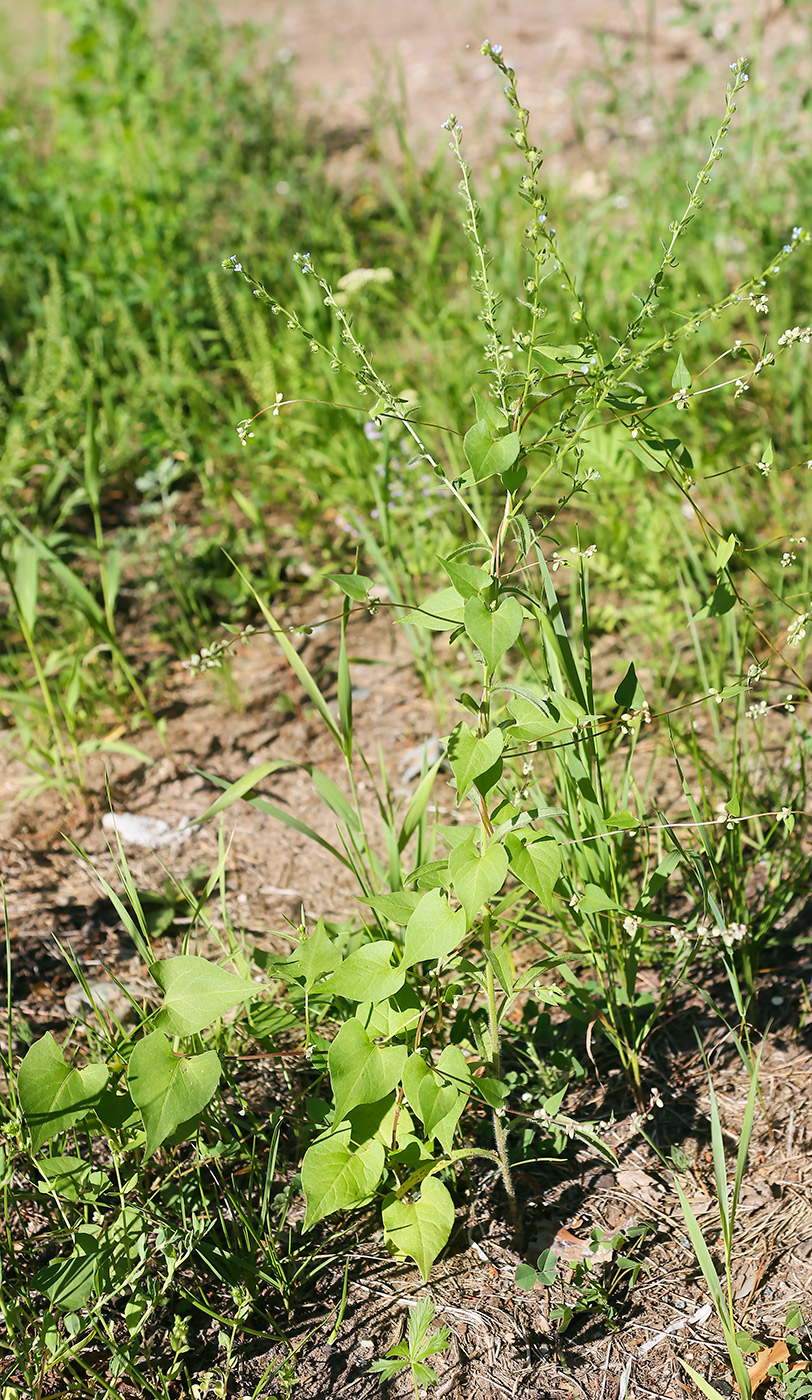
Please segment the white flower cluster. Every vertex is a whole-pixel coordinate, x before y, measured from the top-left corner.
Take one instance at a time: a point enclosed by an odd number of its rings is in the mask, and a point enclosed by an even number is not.
[[[807,611],[798,615],[789,626],[787,632],[787,644],[793,647],[798,647],[806,636],[809,622],[812,617],[812,611]]]
[[[703,923],[698,923],[695,932],[695,937],[699,942],[720,941],[727,948],[731,948],[736,944],[742,942],[746,936],[748,931],[746,925],[739,923],[733,923],[725,927],[719,925],[712,927]]]
[[[759,294],[755,292],[751,292],[749,296],[749,301],[750,305],[755,312],[760,315],[768,314],[769,309],[769,300],[767,296],[763,294]]]
[[[593,556],[597,551],[597,544],[592,544],[580,552],[577,546],[571,546],[568,552],[568,556],[564,557],[553,551],[551,558],[551,572],[554,573],[560,568],[567,565],[573,564],[577,558],[587,560]]]
[[[778,339],[778,345],[782,347],[797,342],[805,344],[812,342],[812,327],[808,326],[803,327],[797,326],[786,330]]]
[[[245,643],[257,629],[249,624],[240,630],[238,634],[229,638],[216,640],[210,646],[201,648],[199,653],[195,653],[181,664],[192,677],[196,676],[208,670],[221,668],[224,656],[230,653],[236,644],[240,642]]]
[[[688,389],[683,387],[678,390],[672,397],[672,401],[676,407],[678,411],[682,411],[688,408],[690,403],[690,395]]]

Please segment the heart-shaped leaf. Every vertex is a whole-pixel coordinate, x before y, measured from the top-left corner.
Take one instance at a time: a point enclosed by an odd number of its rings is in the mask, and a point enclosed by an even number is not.
[[[517,459],[520,449],[520,438],[518,432],[513,432],[501,437],[494,437],[494,429],[489,422],[479,419],[466,434],[463,441],[463,450],[476,482],[481,482],[493,475],[507,471]]]
[[[301,1172],[302,1186],[306,1201],[305,1231],[327,1216],[361,1202],[373,1192],[383,1174],[385,1151],[381,1141],[371,1140],[357,1151],[353,1151],[350,1144],[351,1127],[345,1121],[329,1136],[313,1144],[304,1155]]]
[[[71,1255],[56,1258],[39,1271],[34,1280],[34,1286],[55,1306],[65,1311],[72,1312],[85,1306],[92,1294],[100,1261],[100,1248],[98,1239],[89,1230],[80,1228],[76,1234],[76,1246]]]
[[[328,1054],[328,1065],[335,1103],[335,1120],[340,1123],[356,1105],[373,1102],[383,1098],[395,1088],[398,1083],[407,1054],[406,1046],[378,1047],[369,1037],[358,1019],[353,1017],[344,1023],[330,1046]]]
[[[463,617],[466,634],[481,653],[490,672],[494,671],[502,658],[520,635],[523,615],[521,605],[514,596],[504,597],[496,609],[491,609],[480,596],[474,596],[466,601]]]
[[[481,857],[472,842],[466,842],[452,850],[449,857],[449,868],[455,893],[463,906],[469,927],[484,904],[500,890],[506,878],[508,869],[508,855],[505,847],[496,841],[492,841]]]
[[[459,804],[477,779],[494,767],[501,755],[504,744],[504,737],[501,730],[495,729],[479,739],[464,721],[460,721],[448,738],[448,756],[457,785],[457,800]]]
[[[450,1153],[455,1129],[470,1094],[471,1073],[462,1051],[456,1046],[447,1046],[440,1056],[435,1071],[416,1053],[409,1057],[404,1067],[402,1079],[404,1093],[410,1106],[422,1121],[428,1138],[436,1137],[445,1151]]]
[[[203,957],[190,955],[181,955],[151,964],[150,973],[164,993],[164,1003],[154,1021],[156,1029],[183,1036],[195,1034],[238,1004],[246,1002],[256,995],[257,988],[254,983],[230,973]]]
[[[382,1213],[386,1248],[393,1254],[414,1259],[423,1278],[427,1280],[432,1265],[449,1239],[454,1222],[454,1206],[449,1191],[434,1177],[428,1177],[423,1182],[419,1196],[413,1203],[389,1195],[384,1204]]]
[[[484,568],[463,561],[459,559],[439,558],[440,562],[458,593],[465,599],[478,595],[482,589],[490,583],[491,577]]]
[[[395,945],[392,941],[382,940],[364,945],[348,955],[337,970],[320,989],[352,1001],[373,1003],[386,1001],[402,987],[405,980],[405,968],[401,965],[392,967],[391,960]]]
[[[175,1056],[164,1032],[155,1031],[137,1043],[130,1057],[128,1073],[128,1086],[133,1101],[140,1112],[146,1133],[146,1155],[151,1156],[165,1140],[181,1125],[195,1119],[210,1101],[216,1091],[221,1073],[220,1060],[214,1051],[187,1057]]]
[[[560,848],[554,838],[541,838],[524,841],[514,833],[506,837],[511,870],[523,883],[537,895],[546,909],[551,911],[554,888],[560,874],[562,862]]]
[[[287,961],[291,968],[291,974],[298,980],[302,981],[305,989],[309,992],[322,977],[334,971],[341,963],[341,952],[335,941],[328,935],[323,919],[319,919],[311,935],[303,939]]]
[[[446,957],[458,947],[466,934],[466,920],[463,910],[452,911],[448,901],[440,890],[434,889],[425,893],[410,919],[406,929],[404,944],[403,967],[406,968],[423,961],[437,961]]]
[[[108,1070],[104,1064],[91,1064],[80,1070],[70,1067],[51,1033],[47,1033],[32,1045],[23,1060],[18,1071],[17,1088],[21,1107],[31,1132],[32,1146],[34,1152],[56,1135],[74,1125],[94,1108],[108,1081]]]

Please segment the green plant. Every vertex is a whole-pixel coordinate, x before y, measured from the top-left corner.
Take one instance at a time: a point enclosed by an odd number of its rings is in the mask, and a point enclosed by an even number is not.
[[[712,1075],[702,1051],[708,1079],[715,1202],[721,1228],[723,1276],[721,1280],[693,1208],[672,1162],[672,1178],[694,1252],[720,1324],[737,1387],[744,1400],[749,1400],[751,1388],[742,1348],[755,1346],[748,1334],[738,1329],[734,1304],[733,1279],[736,1216],[746,1169],[757,1099],[759,1094],[759,1070],[763,1045],[755,1055],[734,1035],[734,1043],[750,1080],[732,1180],[729,1180],[723,1133]],[[683,1359],[681,1363],[701,1392],[712,1400],[719,1400],[720,1393]],[[662,1156],[648,1137],[651,1146]]]
[[[419,1399],[420,1389],[437,1383],[438,1377],[433,1368],[427,1364],[428,1358],[445,1351],[449,1340],[449,1332],[446,1326],[430,1331],[435,1309],[434,1301],[429,1295],[417,1301],[410,1309],[407,1327],[407,1340],[399,1342],[392,1346],[383,1358],[373,1362],[370,1369],[379,1375],[382,1381],[390,1380],[408,1368],[410,1372],[415,1398]]]

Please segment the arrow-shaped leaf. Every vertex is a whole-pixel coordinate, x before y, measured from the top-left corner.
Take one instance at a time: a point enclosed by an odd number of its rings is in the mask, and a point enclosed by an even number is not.
[[[454,1207],[449,1191],[434,1177],[428,1177],[423,1182],[419,1196],[413,1203],[390,1195],[385,1202],[382,1210],[385,1244],[392,1254],[414,1258],[423,1278],[427,1280],[432,1265],[449,1239],[454,1222]]]
[[[484,904],[500,890],[506,878],[508,869],[508,855],[505,847],[496,841],[492,841],[483,854],[479,855],[472,841],[467,841],[451,851],[449,858],[449,869],[455,894],[463,906],[469,927]]]
[[[108,1081],[108,1070],[104,1064],[91,1064],[80,1070],[70,1067],[51,1033],[47,1033],[32,1045],[23,1060],[18,1071],[17,1088],[22,1109],[31,1131],[32,1147],[34,1152],[60,1132],[70,1128],[94,1108]]]
[[[381,1142],[374,1138],[356,1152],[350,1146],[351,1124],[344,1122],[334,1133],[312,1145],[305,1154],[302,1164],[302,1186],[307,1205],[304,1229],[308,1229],[325,1217],[362,1201],[373,1192],[383,1174],[385,1151]]]
[[[475,596],[466,600],[463,616],[466,634],[482,654],[489,671],[494,671],[499,662],[520,635],[523,617],[521,605],[514,596],[506,596],[495,609],[491,609],[481,597]]]
[[[357,1104],[374,1102],[383,1098],[397,1086],[407,1054],[406,1046],[379,1047],[369,1037],[358,1019],[352,1018],[344,1023],[330,1046],[328,1054],[328,1065],[335,1103],[335,1120],[340,1123]]]
[[[466,929],[466,917],[463,910],[452,911],[446,897],[436,888],[424,894],[409,921],[404,938],[403,967],[406,968],[423,961],[437,961],[446,957],[456,949],[465,937]]]
[[[501,730],[495,729],[479,739],[464,721],[460,721],[448,738],[448,757],[457,783],[457,800],[459,804],[479,776],[489,771],[499,760],[504,744],[504,737]]]
[[[181,955],[152,964],[150,973],[164,993],[164,1003],[154,1022],[156,1028],[174,1034],[186,1036],[194,1034],[210,1024],[236,1005],[246,1002],[256,995],[257,988],[254,983],[230,973],[203,957],[190,955]]]
[[[190,1057],[177,1057],[163,1032],[155,1031],[137,1043],[130,1057],[128,1073],[128,1086],[132,1099],[139,1111],[146,1131],[146,1155],[151,1156],[166,1139],[181,1125],[196,1117],[213,1097],[220,1079],[221,1064],[214,1050]]]

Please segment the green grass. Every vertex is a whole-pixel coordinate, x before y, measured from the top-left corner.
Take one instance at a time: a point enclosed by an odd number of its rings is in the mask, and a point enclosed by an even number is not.
[[[135,747],[159,708],[165,667],[255,625],[275,635],[345,765],[349,797],[314,769],[314,789],[337,819],[332,851],[354,874],[370,914],[338,929],[320,922],[282,964],[249,946],[228,918],[224,860],[168,897],[168,916],[188,908],[183,956],[218,939],[221,963],[157,965],[162,1008],[139,1008],[134,1027],[93,1020],[83,1043],[37,1041],[24,1073],[8,1048],[1,1165],[7,1251],[0,1283],[9,1384],[38,1396],[47,1378],[169,1400],[195,1381],[225,1396],[242,1352],[257,1336],[280,1343],[320,1273],[343,1259],[345,1238],[305,1234],[288,1212],[302,1182],[318,1230],[341,1177],[344,1207],[381,1197],[385,1234],[427,1273],[442,1241],[454,1178],[488,1157],[514,1205],[511,1159],[565,1153],[574,1133],[596,1147],[595,1129],[562,1113],[562,1093],[587,1074],[584,1044],[623,1067],[639,1109],[647,1108],[644,1049],[676,987],[725,975],[744,1031],[775,929],[809,884],[805,652],[787,645],[791,619],[812,610],[808,558],[810,393],[806,345],[780,350],[780,333],[808,319],[812,264],[794,228],[811,178],[805,97],[788,54],[762,82],[757,63],[711,183],[701,183],[657,300],[650,286],[685,200],[683,182],[705,166],[727,74],[687,73],[670,104],[650,88],[654,135],[641,145],[629,72],[645,69],[645,45],[607,63],[605,103],[579,120],[611,124],[617,136],[603,194],[587,200],[558,185],[518,202],[515,151],[459,202],[453,163],[385,172],[375,189],[332,189],[320,140],[300,122],[284,65],[261,70],[255,37],[181,10],[159,31],[144,0],[65,1],[66,52],[39,87],[21,78],[0,115],[3,280],[0,284],[0,705],[4,746],[68,802],[90,783],[94,754]],[[348,617],[385,583],[430,692],[463,691],[448,754],[458,791],[476,799],[479,827],[433,828],[428,774],[405,814],[356,745],[345,632]],[[279,624],[293,592],[307,588],[335,616],[333,575],[344,575],[336,717]],[[123,857],[111,897],[144,963],[154,964],[149,921]],[[435,608],[460,606],[450,650],[421,627],[420,603],[452,579],[464,591]],[[302,1056],[255,1099],[250,1057],[282,1045]],[[530,275],[527,224],[544,207],[562,250]],[[174,1084],[161,1123],[142,1087],[149,1055]],[[351,970],[372,985],[369,1017],[372,1040],[350,1009]],[[389,1365],[423,1366],[429,1311]],[[690,323],[776,259],[763,290]],[[347,1084],[356,1054],[364,1055],[379,1114]],[[521,433],[498,413],[520,380],[527,412]],[[269,764],[214,801],[209,818],[254,790]],[[523,980],[510,959],[538,939],[547,955]],[[194,1347],[203,1316],[220,1324],[202,1362]],[[378,824],[364,824],[359,779],[377,799]],[[391,270],[355,289],[340,280],[359,268]],[[514,455],[493,474],[479,469],[485,449]],[[777,358],[736,395],[766,345]],[[450,1106],[429,1132],[425,1093]],[[293,1384],[291,1347],[282,1371],[256,1387]],[[517,456],[533,464],[534,485],[509,475]],[[395,1106],[391,1067],[410,1052]],[[34,1244],[23,1243],[31,1214],[42,1224]],[[476,419],[486,447],[462,441]],[[45,1093],[52,1132],[36,1126]],[[226,932],[208,912],[219,892]],[[8,1045],[20,1031],[9,999]]]

